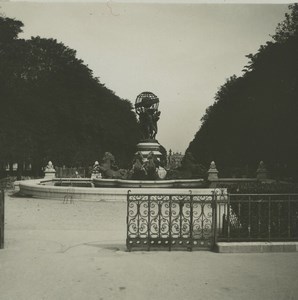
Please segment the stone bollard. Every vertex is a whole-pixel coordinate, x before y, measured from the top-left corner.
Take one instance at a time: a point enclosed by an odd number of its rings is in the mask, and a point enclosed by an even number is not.
[[[216,165],[214,161],[212,161],[210,165],[210,167],[208,171],[208,180],[210,181],[214,180],[218,180],[218,170],[216,169]]]
[[[44,179],[52,179],[56,177],[56,170],[55,170],[53,165],[51,161],[49,161],[47,166],[45,168],[44,174],[45,173]]]
[[[97,178],[100,179],[102,178],[102,174],[100,172],[100,166],[98,161],[95,161],[95,162],[92,169],[91,175],[91,179]]]
[[[268,179],[268,172],[263,161],[260,161],[257,171],[256,170],[257,175],[257,179],[260,180]]]

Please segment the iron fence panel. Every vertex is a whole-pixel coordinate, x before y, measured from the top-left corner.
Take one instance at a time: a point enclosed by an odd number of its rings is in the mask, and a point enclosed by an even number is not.
[[[218,237],[218,241],[277,241],[298,240],[298,194],[229,194],[227,206],[227,212],[224,217],[224,224],[222,232],[219,233]]]
[[[213,195],[194,195],[190,194],[178,195],[159,195],[153,194],[149,195],[135,194],[128,192],[127,199],[127,239],[126,243],[129,251],[134,249],[143,250],[163,249],[168,250],[182,249],[191,250],[210,249],[214,244],[215,223],[214,222],[216,197]]]

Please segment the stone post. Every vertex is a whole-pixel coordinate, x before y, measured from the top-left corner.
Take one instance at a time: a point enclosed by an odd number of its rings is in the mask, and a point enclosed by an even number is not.
[[[98,161],[95,161],[94,165],[93,166],[91,175],[91,179],[97,178],[100,179],[102,178],[102,174],[100,172],[100,166]]]
[[[45,173],[44,179],[50,179],[48,180],[55,178],[56,176],[56,170],[55,170],[53,165],[51,161],[49,161],[47,166],[45,168],[44,174]]]
[[[210,165],[210,167],[208,171],[208,180],[210,181],[214,180],[218,180],[218,170],[216,169],[216,165],[214,161],[212,161]]]
[[[257,179],[260,180],[268,179],[268,172],[263,161],[260,161],[257,171],[256,170],[257,175]]]

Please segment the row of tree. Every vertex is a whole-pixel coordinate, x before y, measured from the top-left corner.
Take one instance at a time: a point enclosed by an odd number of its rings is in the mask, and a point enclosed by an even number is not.
[[[47,39],[36,37],[26,40],[18,38],[18,34],[22,31],[23,22],[0,16],[0,165],[17,162],[20,169],[24,163],[31,163],[37,175],[50,159],[57,165],[76,166],[88,166],[101,158],[106,151],[113,153],[122,166],[131,161],[135,146],[140,137],[136,116],[129,101],[121,99],[94,77],[91,70],[80,60],[76,58],[76,52],[63,44],[53,39]]]
[[[202,124],[188,148],[186,157],[192,156],[197,164],[201,164],[207,168],[211,161],[215,160],[222,176],[243,175],[253,175],[260,160],[264,160],[272,175],[278,177],[290,177],[298,179],[298,53],[298,4],[289,5],[290,12],[285,16],[285,20],[278,25],[273,40],[260,47],[257,53],[248,55],[249,63],[244,69],[241,77],[232,76],[220,88],[216,95],[214,104],[209,107],[201,120]]]

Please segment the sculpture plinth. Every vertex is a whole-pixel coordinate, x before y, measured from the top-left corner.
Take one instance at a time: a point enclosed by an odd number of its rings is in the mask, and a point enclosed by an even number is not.
[[[50,180],[56,177],[56,171],[51,161],[49,161],[47,166],[45,167],[44,172],[44,179],[46,179]]]
[[[157,157],[159,159],[161,158],[162,154],[160,151],[160,144],[155,140],[144,140],[137,144],[137,152],[140,152],[145,160],[147,160],[147,158],[150,152],[152,152],[156,158]]]
[[[218,180],[218,171],[216,167],[216,165],[214,161],[212,161],[210,165],[210,167],[208,171],[208,180],[210,181],[214,180]]]
[[[263,161],[260,161],[257,171],[257,179],[260,180],[264,180],[268,179],[268,172]]]

